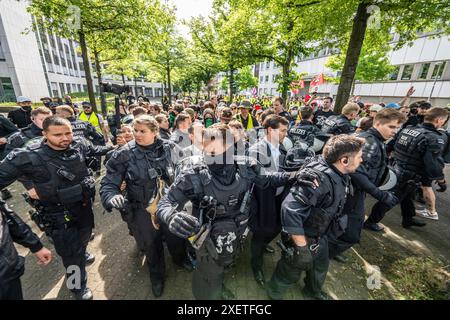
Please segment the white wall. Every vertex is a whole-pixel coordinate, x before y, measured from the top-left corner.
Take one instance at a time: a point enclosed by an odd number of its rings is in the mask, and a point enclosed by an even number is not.
[[[0,3],[0,36],[3,48],[5,52],[7,74],[2,74],[5,70],[5,65],[0,68],[1,75],[7,77],[11,78],[15,90],[16,96],[23,95],[28,97],[35,101],[39,101],[40,98],[48,95],[48,90],[43,68],[41,62],[36,39],[34,33],[22,34],[26,28],[31,26],[31,15],[26,12],[27,2],[23,1],[7,0],[2,0]]]

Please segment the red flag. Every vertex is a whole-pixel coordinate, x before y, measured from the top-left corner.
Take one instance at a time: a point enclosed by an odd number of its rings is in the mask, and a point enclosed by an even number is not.
[[[305,87],[304,80],[300,80],[299,82],[299,86],[300,88],[304,88]]]
[[[324,83],[325,83],[324,77],[323,73],[318,74],[320,75],[315,76],[311,82],[310,86],[318,86]]]

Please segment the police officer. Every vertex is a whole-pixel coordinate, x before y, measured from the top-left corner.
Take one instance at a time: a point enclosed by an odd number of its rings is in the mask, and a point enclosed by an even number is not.
[[[92,208],[92,199],[95,193],[95,182],[90,175],[85,163],[86,156],[93,154],[105,154],[109,149],[100,150],[89,145],[73,141],[72,129],[68,120],[53,116],[43,120],[43,132],[45,139],[39,146],[34,145],[27,148],[12,150],[0,164],[0,188],[8,186],[20,177],[24,177],[32,182],[34,187],[29,193],[43,205],[42,222],[45,226],[46,232],[53,240],[56,252],[61,256],[67,276],[73,275],[80,279],[80,284],[68,282],[68,286],[78,299],[92,299],[92,293],[86,285],[87,277],[85,268],[86,262],[86,248],[94,223],[94,218]]]
[[[449,115],[448,111],[443,108],[433,107],[424,115],[424,123],[415,127],[407,127],[401,131],[395,143],[393,156],[394,164],[393,168],[397,176],[398,181],[394,191],[396,195],[401,201],[402,225],[405,229],[413,226],[422,227],[426,224],[413,218],[415,214],[415,209],[413,201],[417,183],[427,186],[431,186],[431,181],[436,181],[440,188],[436,191],[442,192],[446,190],[446,184],[443,169],[445,166],[442,153],[448,142],[446,136],[441,134],[438,130],[447,122]],[[385,229],[377,224],[392,207],[385,203],[377,202],[372,209],[371,213],[364,225],[367,228],[374,231],[381,231]]]
[[[18,129],[11,121],[0,114],[0,160],[2,160],[6,155],[4,151],[7,145],[8,140],[8,136],[18,131]],[[10,199],[12,196],[8,189],[4,188],[6,189],[1,190],[1,198],[4,200]]]
[[[13,242],[20,244],[29,249],[36,256],[39,264],[46,265],[51,262],[52,256],[51,252],[43,246],[38,236],[32,232],[31,228],[23,222],[21,218],[8,208],[5,201],[0,200],[0,300],[22,300],[23,298],[20,278],[24,273],[24,258],[19,256]]]
[[[5,149],[5,153],[8,154],[12,150],[16,148],[20,148],[26,146],[37,143],[40,144],[43,137],[42,130],[42,125],[44,120],[52,115],[51,110],[46,107],[38,107],[31,112],[32,124],[27,127],[20,129],[20,131],[12,135],[8,139],[8,144]]]
[[[342,134],[349,134],[354,132],[356,128],[352,125],[351,121],[356,119],[359,113],[360,109],[359,105],[355,103],[347,103],[342,110],[341,115],[337,116],[332,116],[328,118],[323,122],[322,127],[322,132],[335,135]]]
[[[165,275],[165,267],[163,241],[163,235],[175,264],[191,270],[193,266],[187,261],[185,240],[177,237],[167,231],[166,226],[160,226],[152,220],[147,208],[159,191],[161,180],[168,185],[172,182],[174,171],[174,165],[177,161],[179,149],[172,143],[163,140],[158,137],[159,128],[155,119],[148,115],[143,115],[133,120],[133,125],[135,140],[131,141],[114,152],[111,158],[106,164],[107,173],[101,182],[100,193],[103,206],[108,210],[114,208],[121,211],[122,217],[126,220],[139,248],[145,252],[152,285],[152,291],[156,298],[163,294]],[[120,189],[125,181],[125,191]]]
[[[352,136],[340,135],[331,138],[327,143],[321,156],[307,164],[300,172],[311,170],[320,176],[320,185],[315,188],[304,186],[294,187],[283,202],[282,209],[282,241],[280,245],[283,251],[282,256],[278,263],[267,288],[267,293],[271,299],[282,299],[288,289],[298,281],[303,270],[307,272],[303,292],[306,296],[316,299],[325,300],[328,296],[321,290],[327,274],[329,262],[328,253],[328,234],[336,235],[342,232],[345,227],[345,214],[343,208],[350,185],[350,179],[348,174],[354,172],[362,161],[362,147],[365,140]]]
[[[375,198],[391,207],[398,203],[398,198],[392,193],[388,191],[383,191],[379,189],[388,170],[388,158],[387,158],[385,141],[393,137],[405,119],[404,115],[395,109],[385,109],[380,111],[375,115],[373,127],[356,135],[366,140],[363,149],[363,162],[358,168],[356,172],[350,174],[354,189],[353,194],[349,194],[343,210],[348,215],[348,224],[344,234],[337,239],[333,238],[329,238],[329,257],[341,262],[345,262],[346,258],[341,254],[355,244],[359,242],[364,221],[364,213],[365,209],[364,204],[366,193],[370,194]]]
[[[314,145],[314,137],[320,133],[320,129],[314,124],[312,120],[314,116],[312,107],[307,106],[301,109],[301,117],[302,119],[299,124],[293,126],[289,131],[289,137],[292,141],[295,146],[297,141],[305,143],[310,147]]]
[[[180,163],[180,169],[175,181],[158,205],[157,217],[160,222],[168,226],[170,231],[179,236],[185,238],[193,236],[190,240],[196,250],[197,266],[193,274],[192,292],[196,299],[230,299],[234,297],[232,293],[224,287],[223,282],[225,268],[230,267],[234,261],[241,242],[245,238],[249,213],[248,207],[252,184],[262,187],[276,187],[281,186],[288,182],[290,175],[286,173],[275,172],[268,175],[258,175],[257,168],[244,158],[234,159],[233,136],[224,124],[216,124],[204,130],[203,143],[204,156],[196,156],[187,158]],[[192,215],[181,211],[188,200],[192,202]]]

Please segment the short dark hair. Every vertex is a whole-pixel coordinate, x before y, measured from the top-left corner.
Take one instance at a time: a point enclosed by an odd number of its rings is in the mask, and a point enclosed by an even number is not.
[[[332,97],[330,96],[328,96],[324,98],[322,99],[325,100],[327,99],[330,100],[331,103],[334,101]]]
[[[272,109],[267,109],[262,112],[264,113],[262,113],[260,118],[262,123],[264,122],[266,118],[270,115],[275,115],[275,111]]]
[[[373,123],[375,124],[376,123],[385,124],[392,121],[396,120],[397,122],[402,123],[406,121],[406,118],[404,114],[397,110],[392,108],[386,108],[388,109],[383,109],[381,110],[375,115]]]
[[[52,116],[47,118],[43,121],[43,130],[44,132],[48,132],[50,126],[68,126],[72,129],[70,121],[64,118],[57,116]]]
[[[287,119],[281,116],[277,115],[270,115],[264,120],[263,125],[264,129],[272,128],[273,129],[278,129],[281,123],[282,124],[287,126],[289,123]]]
[[[174,110],[175,111],[178,113],[180,113],[184,111],[184,107],[181,105],[175,105]]]
[[[155,116],[155,120],[157,120],[158,124],[161,124],[164,120],[168,120],[167,116],[166,115],[161,113],[162,114],[159,114]]]
[[[283,105],[283,98],[281,97],[275,97],[272,99],[272,103],[276,102],[276,101],[280,102],[281,105]]]
[[[234,142],[234,137],[231,132],[229,128],[226,124],[218,123],[216,123],[204,129],[203,134],[203,143],[208,143],[212,142],[217,139],[217,138],[222,139],[224,147],[228,141],[230,144]]]
[[[306,107],[301,108],[301,118],[305,120],[309,119],[313,116],[314,112],[312,108],[308,106],[304,106]]]
[[[419,100],[421,101],[417,101],[410,104],[410,108],[413,109],[417,108],[422,109],[431,109],[432,107],[432,106],[428,101],[424,100]]]
[[[346,156],[350,156],[355,154],[361,150],[365,142],[365,140],[352,135],[341,134],[330,138],[325,145],[322,153],[324,158],[328,163],[332,164],[338,161],[342,158]]]
[[[439,107],[434,107],[428,110],[427,110],[424,116],[424,122],[432,122],[440,118],[447,118],[449,117],[449,113],[448,109]]]
[[[138,106],[134,108],[132,112],[133,116],[136,117],[140,115],[147,114],[147,109],[141,106]]]
[[[176,116],[175,121],[175,128],[179,129],[178,128],[178,127],[180,123],[181,122],[186,121],[184,120],[190,119],[190,115],[186,113],[182,112],[183,113],[180,113]]]

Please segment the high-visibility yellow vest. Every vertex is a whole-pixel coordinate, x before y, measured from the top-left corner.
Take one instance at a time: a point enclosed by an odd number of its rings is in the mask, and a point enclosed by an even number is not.
[[[248,117],[247,127],[243,129],[245,129],[247,131],[251,129],[253,129],[253,123],[251,114],[248,115],[249,119]],[[243,124],[243,120],[240,113],[236,117],[239,122],[241,122],[241,124]]]
[[[102,132],[100,125],[99,120],[97,116],[93,111],[88,118],[84,111],[79,115],[79,120],[90,122],[96,129],[99,133],[103,133]]]

